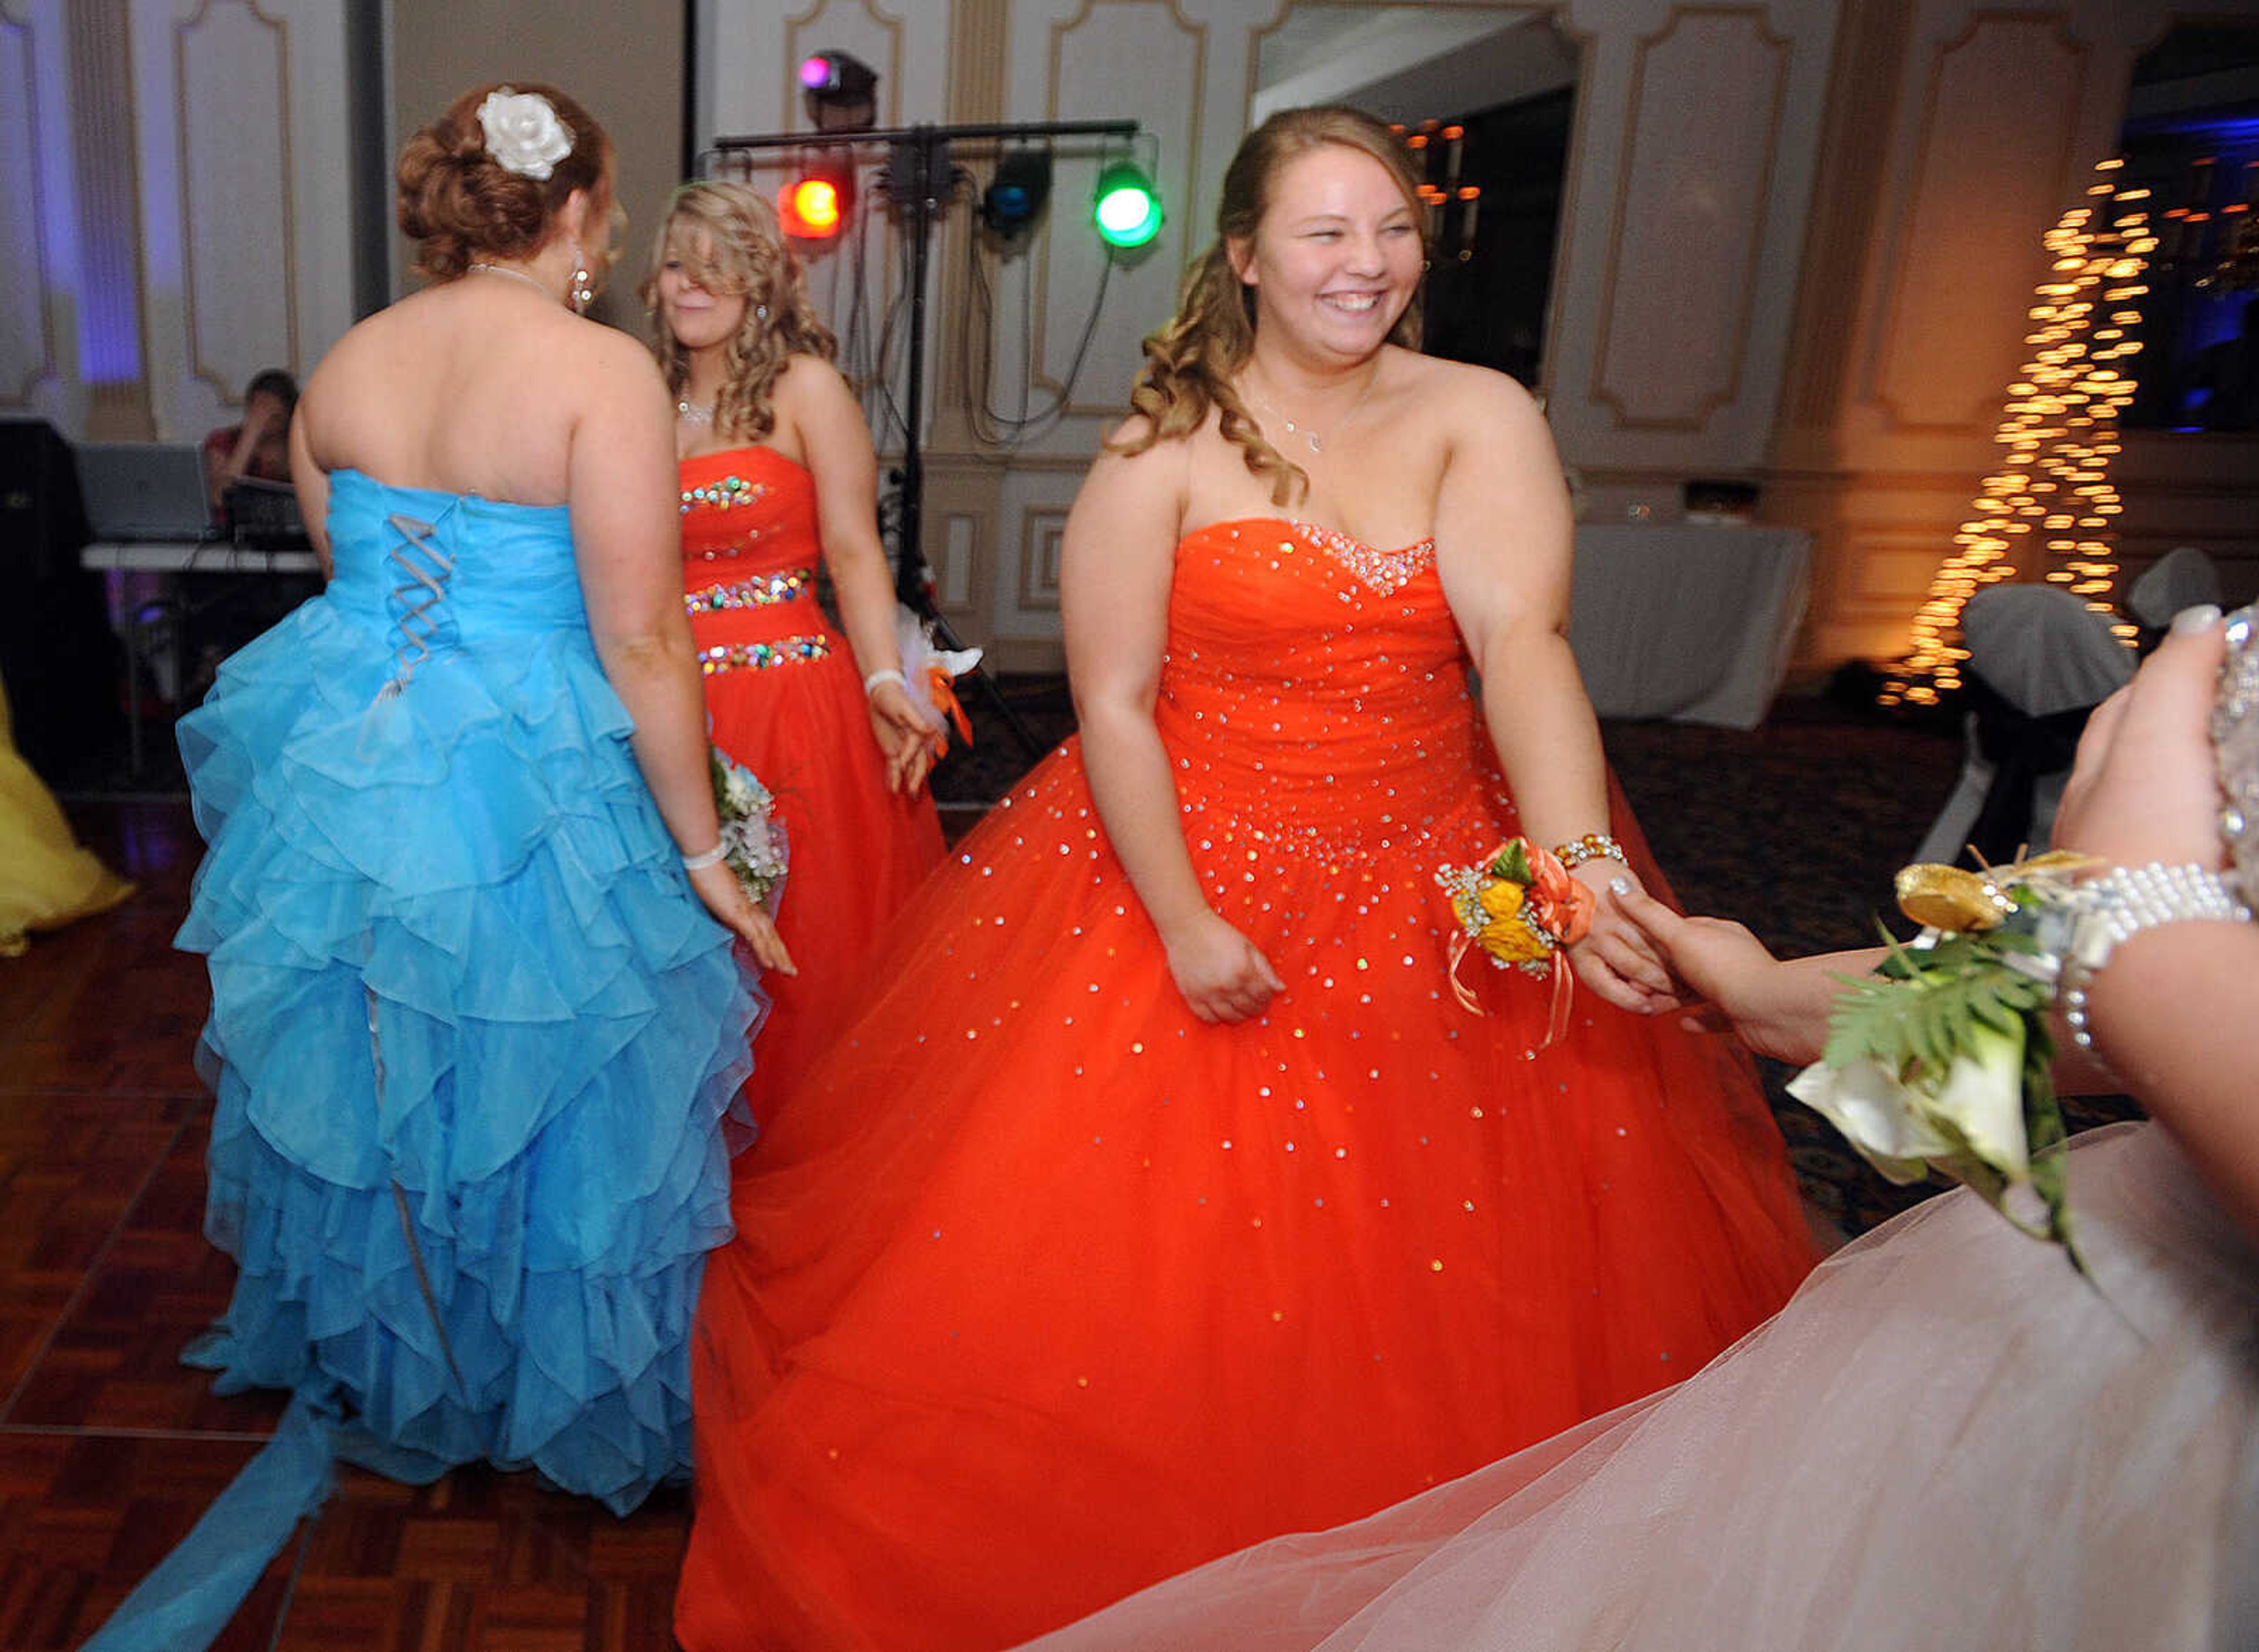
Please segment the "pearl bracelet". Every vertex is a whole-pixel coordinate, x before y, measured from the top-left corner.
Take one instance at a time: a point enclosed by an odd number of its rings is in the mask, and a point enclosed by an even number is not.
[[[1607,833],[1588,832],[1578,838],[1555,848],[1552,852],[1564,868],[1572,868],[1593,858],[1603,858],[1628,865],[1628,857],[1619,843]]]
[[[867,699],[879,687],[889,683],[903,687],[907,693],[908,683],[902,670],[893,667],[885,667],[870,672],[863,680],[863,687]]]
[[[723,843],[718,841],[710,850],[696,854],[681,855],[681,864],[686,872],[695,872],[720,864],[726,858],[727,850]]]
[[[2082,1050],[2093,1050],[2088,1005],[2088,986],[2118,946],[2144,929],[2181,921],[2250,921],[2253,915],[2220,876],[2192,864],[2169,866],[2155,862],[2140,867],[2117,867],[2080,887],[2074,898],[2079,909],[2063,965],[2062,1007],[2075,1043]]]

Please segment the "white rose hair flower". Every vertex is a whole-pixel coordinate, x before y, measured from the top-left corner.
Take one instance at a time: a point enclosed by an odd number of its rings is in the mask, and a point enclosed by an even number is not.
[[[538,93],[520,93],[505,85],[490,93],[481,103],[478,113],[488,149],[496,161],[509,172],[542,181],[551,178],[555,163],[571,153],[574,138],[547,99]]]

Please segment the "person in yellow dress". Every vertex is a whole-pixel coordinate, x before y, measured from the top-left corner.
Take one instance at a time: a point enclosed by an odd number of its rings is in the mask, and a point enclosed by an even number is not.
[[[109,909],[132,894],[135,887],[112,874],[92,852],[79,845],[63,813],[46,787],[14,748],[11,713],[4,688],[0,687],[0,957],[17,957],[27,951],[32,932],[58,929],[80,917]]]

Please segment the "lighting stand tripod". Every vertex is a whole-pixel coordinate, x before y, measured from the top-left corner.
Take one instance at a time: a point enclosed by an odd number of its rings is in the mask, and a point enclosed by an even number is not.
[[[951,650],[964,646],[934,601],[932,575],[922,547],[922,435],[927,292],[932,231],[951,196],[951,145],[960,140],[1003,142],[1037,138],[1136,138],[1140,127],[1134,120],[943,125],[927,125],[848,132],[779,133],[717,138],[710,147],[722,153],[771,149],[809,150],[884,143],[889,146],[884,189],[906,229],[911,254],[907,378],[896,542],[895,586],[898,601],[933,628],[936,637]],[[985,662],[978,668],[981,683],[1009,730],[1032,757],[1043,750],[1003,695]]]

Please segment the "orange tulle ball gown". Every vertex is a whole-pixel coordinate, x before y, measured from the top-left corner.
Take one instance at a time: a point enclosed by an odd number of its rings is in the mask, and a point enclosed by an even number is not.
[[[809,470],[772,448],[753,445],[689,458],[681,464],[686,600],[702,661],[714,742],[770,787],[789,844],[789,867],[776,920],[799,973],[763,978],[773,1005],[746,1096],[765,1123],[848,1015],[867,997],[861,967],[888,921],[943,854],[943,837],[930,794],[891,795],[853,653],[817,604],[816,575],[821,559],[815,489]]]
[[[1454,924],[1436,869],[1477,860],[1517,826],[1475,706],[1429,544],[1384,552],[1317,528],[1253,519],[1202,528],[1179,546],[1158,713],[1194,860],[1215,909],[1261,945],[1287,984],[1260,1020],[1208,1026],[1191,1018],[1096,815],[1075,741],[1049,757],[909,903],[870,975],[869,1000],[738,1175],[736,1239],[709,1265],[695,1356],[698,1513],[677,1606],[677,1634],[689,1650],[1000,1648],[1256,1537],[1350,1520],[1686,1375],[1781,1304],[1814,1261],[1780,1143],[1753,1080],[1719,1043],[1578,997],[1564,1039],[1542,1051],[1550,987],[1470,961],[1486,1017],[1460,1008],[1446,979]]]

